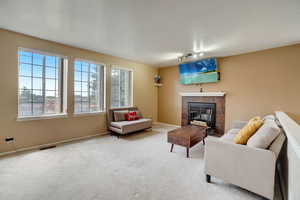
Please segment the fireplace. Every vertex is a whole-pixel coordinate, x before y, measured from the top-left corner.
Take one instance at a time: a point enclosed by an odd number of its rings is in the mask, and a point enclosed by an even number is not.
[[[197,120],[206,122],[209,127],[211,127],[209,134],[220,136],[224,134],[225,124],[225,94],[219,93],[212,93],[214,92],[208,93],[203,92],[201,93],[181,93],[182,99],[182,110],[181,125],[184,126],[189,125],[192,120]]]
[[[216,103],[197,102],[188,102],[188,124],[190,124],[190,122],[194,120],[199,121],[206,122],[209,127],[214,128],[215,128],[216,114]]]

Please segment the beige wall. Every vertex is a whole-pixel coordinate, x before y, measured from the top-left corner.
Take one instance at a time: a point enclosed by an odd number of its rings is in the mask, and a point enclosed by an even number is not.
[[[217,83],[203,84],[204,91],[224,91],[227,93],[226,98],[225,126],[227,130],[233,120],[246,120],[255,115],[264,115],[279,110],[284,111],[297,121],[300,122],[300,108],[299,104],[300,100],[300,44],[296,45],[272,49],[235,56],[226,57],[218,59],[221,76],[221,81]],[[159,88],[158,120],[162,122],[179,125],[181,120],[181,98],[178,92],[199,91],[200,86],[190,85],[181,85],[179,82],[178,65],[159,69],[162,80],[163,86]]]
[[[114,64],[133,69],[134,85],[134,105],[138,106],[146,117],[151,117],[155,122],[157,118],[157,88],[154,87],[153,80],[154,75],[157,74],[157,69],[146,65],[115,57],[77,48],[72,47],[52,42],[0,29],[0,89],[1,93],[0,102],[0,152],[5,152],[21,148],[48,143],[56,142],[62,140],[78,137],[92,135],[106,131],[106,115],[102,114],[93,116],[89,116],[73,117],[73,69],[72,65],[74,58],[80,58],[105,63],[109,67]],[[17,53],[18,47],[30,48],[47,52],[60,54],[68,57],[69,61],[68,88],[68,118],[62,119],[54,119],[18,122],[16,121],[17,113],[17,87],[18,62]],[[15,137],[15,144],[7,144],[3,141],[6,136]]]

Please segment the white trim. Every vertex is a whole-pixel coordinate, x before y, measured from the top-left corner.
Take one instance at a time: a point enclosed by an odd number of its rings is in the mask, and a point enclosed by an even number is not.
[[[98,134],[86,136],[78,137],[70,139],[60,141],[52,143],[43,144],[41,145],[37,145],[35,146],[22,148],[12,151],[0,153],[0,157],[3,156],[20,152],[28,151],[32,150],[36,150],[40,149],[44,147],[56,145],[68,143],[75,141],[82,140],[95,137],[102,136],[110,133],[108,132],[110,131],[106,131]]]
[[[104,111],[97,111],[95,112],[88,112],[74,113],[73,116],[75,117],[79,117],[88,116],[103,115],[107,113]]]
[[[104,89],[103,93],[104,97],[103,98],[103,105],[104,103],[103,108],[104,112],[106,111],[107,105],[106,106],[107,100],[107,87],[106,89],[107,85],[107,67],[108,66],[104,65],[104,69],[103,78],[104,78],[103,83],[103,91]]]
[[[138,107],[136,106],[132,105],[134,106],[129,106],[115,107],[110,107],[110,109],[129,109]]]
[[[166,123],[160,122],[153,122],[153,125],[162,125],[175,127],[180,128],[181,126],[173,124]]]
[[[63,118],[68,118],[68,114],[66,113],[62,113],[60,114],[45,115],[33,116],[21,116],[17,117],[17,121],[26,121],[41,120],[48,119]]]
[[[225,96],[226,93],[224,92],[184,92],[182,93],[178,93],[182,96]]]
[[[63,86],[62,97],[60,98],[64,98],[62,100],[63,105],[62,106],[62,110],[63,108],[62,112],[67,113],[68,111],[67,112],[68,104],[68,72],[69,74],[68,69],[69,69],[68,66],[68,59],[64,59],[63,61],[63,65],[65,65],[61,67],[63,67],[63,73],[62,77],[63,79]]]

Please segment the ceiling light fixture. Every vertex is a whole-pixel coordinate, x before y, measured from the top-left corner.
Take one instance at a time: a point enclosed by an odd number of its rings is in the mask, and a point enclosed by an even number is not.
[[[203,57],[204,56],[204,52],[198,52],[194,53],[188,53],[178,57],[178,62],[182,62],[187,59],[191,58],[191,57],[195,59],[195,58],[199,57]]]

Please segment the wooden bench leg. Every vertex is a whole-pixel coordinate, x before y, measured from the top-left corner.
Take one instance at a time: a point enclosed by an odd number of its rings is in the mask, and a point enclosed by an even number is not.
[[[189,147],[186,148],[187,158],[189,158]]]
[[[174,144],[172,144],[171,147],[170,152],[174,151],[173,150]]]

